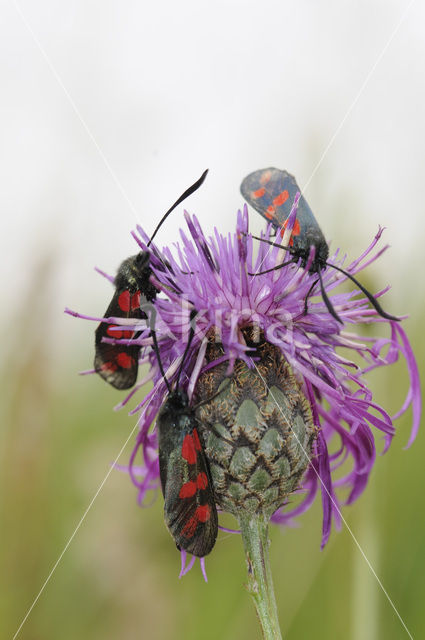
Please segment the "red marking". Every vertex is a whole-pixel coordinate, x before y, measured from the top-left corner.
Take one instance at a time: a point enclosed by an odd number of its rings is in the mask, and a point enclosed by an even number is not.
[[[207,522],[210,518],[211,512],[209,505],[201,505],[196,508],[195,516],[199,522],[203,522],[203,523]]]
[[[116,371],[118,367],[116,367],[118,366],[110,361],[107,362],[102,364],[100,368],[102,370],[100,371],[110,372],[112,373]]]
[[[141,295],[140,291],[137,291],[131,298],[131,309],[133,310],[140,309],[140,301]]]
[[[273,220],[275,212],[275,207],[271,205],[266,209],[265,214],[265,215],[269,220]]]
[[[287,190],[284,190],[277,196],[273,199],[273,205],[278,206],[280,206],[284,204],[289,197],[289,194]]]
[[[264,196],[265,192],[265,188],[263,187],[255,191],[251,194],[254,199],[260,198]]]
[[[296,220],[293,228],[292,235],[293,236],[297,236],[299,235],[301,230],[300,225],[298,221],[299,220]]]
[[[121,352],[117,355],[116,360],[119,366],[122,368],[128,369],[132,367],[135,363],[134,358],[133,358],[126,353],[125,352]]]
[[[295,224],[294,225],[289,243],[289,246],[293,246],[293,236],[298,236],[300,233],[301,229],[298,220],[295,220]],[[283,224],[281,228],[280,233],[281,237],[283,237],[285,231],[288,223],[288,218]]]
[[[269,181],[271,177],[271,172],[269,171],[265,171],[267,172],[264,172],[260,179],[260,183],[263,185],[269,182]]]
[[[131,300],[129,291],[125,290],[119,295],[118,300],[118,304],[121,310],[127,313],[130,309],[130,304]]]
[[[109,325],[106,332],[110,337],[118,339],[128,339],[132,338],[134,334],[133,331],[129,330],[115,330],[115,327],[119,326],[117,325]]]
[[[194,496],[197,490],[205,490],[208,485],[208,480],[207,476],[204,472],[200,472],[197,477],[195,481],[188,481],[183,484],[180,490],[179,494],[179,498],[189,498]]]
[[[200,472],[197,477],[196,479],[196,483],[197,489],[201,490],[205,490],[207,488],[208,484],[208,480],[207,476],[204,472]]]
[[[194,534],[196,530],[198,523],[198,519],[195,513],[195,515],[190,518],[186,523],[182,530],[182,536],[189,538],[193,537]]]
[[[179,493],[179,498],[189,498],[194,496],[197,490],[197,483],[193,481],[188,481],[182,485],[181,489]]]
[[[120,338],[122,332],[120,331],[115,331],[114,328],[118,326],[116,325],[109,325],[106,331],[106,332],[110,337],[115,338]]]
[[[190,464],[195,464],[197,457],[196,449],[196,445],[194,439],[191,435],[186,435],[183,441],[182,448],[182,457]],[[196,432],[194,429],[194,435]],[[199,443],[199,438],[198,441]]]
[[[196,429],[194,429],[192,433],[192,436],[194,441],[195,449],[198,451],[202,450],[201,449],[201,445],[198,434]]]
[[[182,535],[187,538],[189,538],[193,536],[199,523],[205,523],[210,519],[211,515],[211,510],[209,505],[199,505],[196,510],[194,515],[188,520],[182,530]]]

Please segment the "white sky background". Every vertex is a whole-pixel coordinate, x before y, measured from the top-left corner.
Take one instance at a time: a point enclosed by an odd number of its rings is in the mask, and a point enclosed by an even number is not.
[[[211,169],[204,187],[185,204],[209,232],[216,224],[222,231],[234,230],[237,209],[243,204],[238,185],[248,172],[271,165],[286,169],[304,186],[408,6],[409,0],[313,1],[146,1],[20,0],[19,7],[116,176],[115,181],[21,17],[13,0],[2,0],[0,24],[0,165],[1,255],[3,315],[21,309],[31,313],[31,304],[24,304],[36,262],[53,253],[53,297],[44,320],[56,325],[59,338],[72,344],[78,334],[90,347],[94,339],[86,324],[62,316],[65,304],[86,313],[103,314],[111,296],[111,286],[92,270],[95,264],[113,273],[122,259],[137,251],[129,232],[138,220],[149,233],[173,200],[207,168]],[[416,0],[309,185],[305,195],[333,247],[343,246],[352,258],[369,243],[380,223],[388,228],[385,238],[393,248],[372,272],[380,286],[394,284],[385,306],[392,312],[412,312],[423,297],[425,180],[425,4]],[[159,245],[174,240],[182,220],[182,206],[160,232]],[[263,226],[261,217],[253,213],[250,226],[257,231]],[[33,282],[30,296],[38,295]]]

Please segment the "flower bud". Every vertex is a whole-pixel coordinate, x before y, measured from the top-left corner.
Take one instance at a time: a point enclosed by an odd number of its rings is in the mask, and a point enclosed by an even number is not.
[[[251,369],[243,360],[237,360],[230,378],[226,376],[228,363],[223,363],[203,373],[198,380],[195,390],[197,401],[201,403],[197,411],[206,454],[209,461],[217,503],[222,509],[236,516],[242,512],[261,513],[269,517],[286,501],[288,496],[297,488],[310,460],[316,432],[308,403],[297,380],[281,353],[275,346],[263,341],[256,349]],[[221,344],[210,343],[207,352],[207,360],[212,362],[224,354]]]

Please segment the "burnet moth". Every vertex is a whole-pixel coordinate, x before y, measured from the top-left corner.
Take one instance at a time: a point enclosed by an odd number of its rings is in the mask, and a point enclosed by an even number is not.
[[[172,390],[163,370],[155,332],[151,329],[154,350],[157,356],[159,367],[168,390],[168,394],[158,414],[157,423],[160,477],[164,503],[164,518],[166,525],[178,548],[198,557],[204,557],[211,551],[215,543],[218,531],[218,518],[212,481],[209,466],[200,439],[199,422],[195,414],[196,407],[190,407],[187,393],[180,385],[180,378],[194,333],[193,322],[196,312],[191,313],[191,326],[187,345],[180,364],[175,386]]]
[[[298,186],[294,177],[286,171],[270,167],[266,169],[258,170],[250,174],[242,181],[240,189],[243,196],[252,207],[264,217],[283,235],[296,195],[300,194],[298,204],[296,220],[290,237],[289,246],[282,246],[262,238],[252,236],[273,246],[280,246],[292,256],[290,260],[270,269],[250,275],[260,275],[281,268],[287,264],[300,262],[302,267],[306,266],[312,245],[315,249],[314,259],[308,270],[312,273],[317,273],[318,278],[313,284],[308,295],[306,296],[304,313],[307,314],[307,301],[317,283],[319,283],[322,296],[328,310],[337,321],[342,322],[326,293],[320,272],[328,266],[339,271],[355,283],[367,298],[379,314],[386,319],[398,321],[400,319],[385,312],[379,303],[369,291],[351,274],[340,267],[327,262],[329,251],[328,245],[312,211]]]
[[[106,381],[117,389],[126,389],[131,387],[135,384],[137,377],[140,348],[139,344],[111,343],[104,342],[103,338],[112,338],[118,340],[131,340],[137,338],[140,333],[117,328],[120,325],[103,322],[98,325],[95,334],[95,352],[94,367],[96,372]],[[111,301],[104,315],[105,319],[110,317],[143,319],[147,316],[142,309],[144,303],[154,301],[158,292],[150,280],[152,272],[150,266],[150,252],[142,251],[135,255],[130,257],[123,261],[119,268],[114,281],[115,291]],[[163,223],[171,212],[183,201],[200,187],[205,180],[208,170],[206,170],[198,180],[185,191],[167,211],[158,224],[147,246],[149,246]],[[166,268],[166,262],[161,260]]]

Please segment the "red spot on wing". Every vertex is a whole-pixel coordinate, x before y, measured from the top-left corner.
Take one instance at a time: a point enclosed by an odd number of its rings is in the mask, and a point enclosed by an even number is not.
[[[130,309],[131,298],[130,293],[127,289],[119,295],[118,300],[118,304],[120,308],[123,312],[128,312]]]
[[[202,472],[200,472],[197,477],[196,480],[196,485],[197,489],[201,490],[205,490],[207,488],[208,484],[208,479],[206,473]]]
[[[117,366],[116,364],[110,361],[107,362],[102,364],[100,368],[102,372],[103,371],[106,372],[110,372],[112,373],[116,371],[118,367]]]
[[[115,329],[118,325],[111,324],[113,325],[109,325],[106,331],[107,335],[110,337],[118,339],[128,339],[132,338],[134,334],[133,331],[129,330],[117,330]]]
[[[263,197],[265,193],[265,188],[263,187],[259,189],[253,192],[252,192],[251,196],[255,199]]]
[[[211,516],[211,509],[209,505],[199,505],[196,510],[194,514],[186,523],[181,532],[183,537],[189,538],[193,537],[196,531],[198,524],[207,522]]]
[[[198,434],[196,429],[194,429],[192,433],[194,444],[196,450],[199,451],[201,450],[201,445]]]
[[[297,236],[300,234],[301,230],[298,220],[296,220],[294,225],[289,243],[289,246],[293,246],[293,236]],[[283,237],[285,231],[288,223],[288,218],[283,224],[281,228],[280,233],[281,237]]]
[[[122,331],[118,330],[116,330],[114,329],[118,326],[112,324],[108,326],[106,331],[107,335],[113,338],[121,338],[122,334]]]
[[[266,210],[265,212],[265,216],[270,220],[274,220],[273,219],[275,215],[275,208],[273,205],[269,205]]]
[[[182,457],[190,464],[195,464],[197,458],[196,447],[194,440],[192,436],[188,434],[184,438],[182,446]],[[194,434],[197,432],[194,430]],[[199,443],[199,438],[198,441]]]
[[[197,490],[197,483],[193,481],[188,481],[182,485],[181,489],[179,493],[179,498],[189,498],[194,496]]]
[[[124,352],[119,352],[116,358],[117,363],[120,367],[125,369],[130,368],[135,364],[134,358],[131,357],[131,356]]]
[[[284,190],[273,199],[273,205],[278,206],[280,206],[284,204],[289,197],[289,194],[287,190]]]
[[[136,291],[131,298],[131,309],[134,310],[140,309],[140,303],[141,293],[140,291]]]
[[[181,532],[183,537],[189,538],[193,537],[194,534],[196,530],[198,523],[198,519],[195,513],[195,515],[190,518],[186,523]]]
[[[197,477],[195,481],[188,481],[183,484],[180,490],[179,494],[179,498],[189,498],[193,497],[198,490],[205,490],[208,485],[208,480],[207,476],[204,472],[200,472]]]
[[[210,505],[201,505],[196,508],[195,516],[198,521],[203,523],[207,522],[210,518],[211,514],[211,510],[209,506]]]

